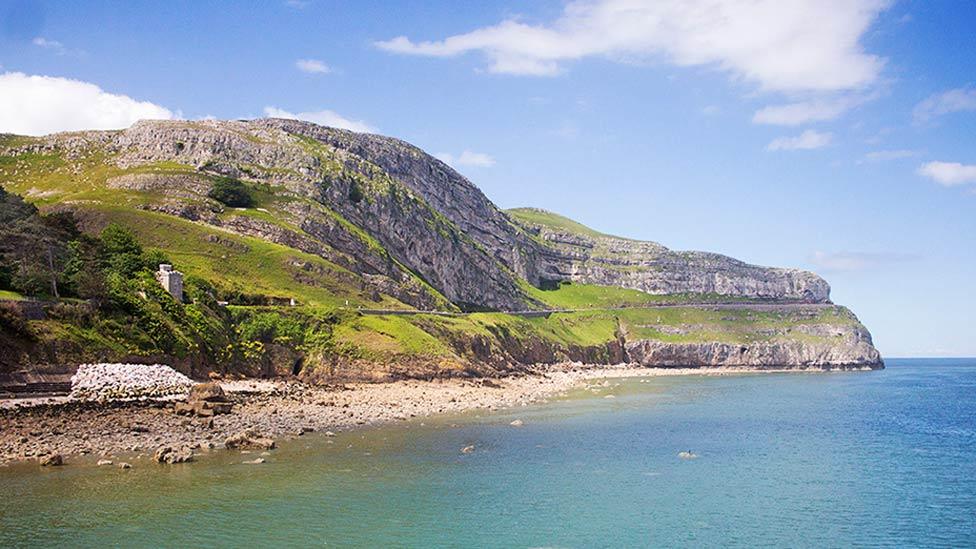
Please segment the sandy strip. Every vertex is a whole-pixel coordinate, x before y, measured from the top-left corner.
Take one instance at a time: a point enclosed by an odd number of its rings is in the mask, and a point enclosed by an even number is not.
[[[151,453],[161,446],[188,446],[197,451],[223,447],[224,439],[247,428],[276,439],[299,436],[304,431],[340,431],[365,426],[480,408],[491,410],[539,402],[572,389],[589,380],[608,378],[695,375],[706,376],[805,371],[737,368],[646,368],[623,365],[594,367],[571,364],[540,368],[536,374],[500,379],[452,379],[428,381],[411,380],[376,384],[348,384],[337,387],[316,387],[293,382],[254,380],[226,382],[222,384],[235,403],[233,413],[209,418],[192,418],[173,414],[171,401],[101,404],[73,402],[66,398],[5,401],[0,412],[0,463],[31,460],[54,453],[64,455],[69,466],[74,459],[83,464],[98,458],[133,460]]]

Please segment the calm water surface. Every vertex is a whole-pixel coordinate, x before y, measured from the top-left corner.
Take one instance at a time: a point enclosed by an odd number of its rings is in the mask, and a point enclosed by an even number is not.
[[[620,546],[976,546],[976,360],[903,360],[891,359],[885,372],[753,375],[717,378],[683,377],[624,380],[610,390],[617,398],[584,394],[538,406],[480,416],[473,414],[325,438],[317,435],[287,442],[262,465],[240,464],[253,456],[218,451],[190,465],[160,466],[141,461],[131,470],[72,466],[42,470],[35,465],[0,468],[0,546],[89,546],[166,547],[252,545],[577,547]],[[701,456],[684,461],[676,455],[686,449]],[[458,449],[472,443],[477,451],[462,456]],[[507,424],[517,417],[526,423],[519,429]]]

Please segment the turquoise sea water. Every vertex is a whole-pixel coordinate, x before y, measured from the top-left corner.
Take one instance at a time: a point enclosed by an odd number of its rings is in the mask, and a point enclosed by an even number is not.
[[[220,451],[190,465],[160,466],[142,462],[130,471],[79,466],[40,470],[36,465],[0,468],[0,546],[355,546],[630,547],[653,546],[976,546],[976,360],[892,360],[879,372],[664,378],[619,381],[613,400],[586,393],[542,405],[484,415],[471,414],[341,435],[331,440],[316,435],[287,442],[262,465],[242,465],[249,456]],[[700,456],[690,461],[677,456],[687,449]],[[477,450],[463,456],[458,449],[473,444]],[[521,429],[507,425],[515,418],[525,421]]]

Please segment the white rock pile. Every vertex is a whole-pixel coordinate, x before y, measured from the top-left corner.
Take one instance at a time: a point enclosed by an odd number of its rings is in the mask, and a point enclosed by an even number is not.
[[[107,363],[85,364],[79,366],[77,373],[71,378],[71,398],[83,400],[104,400],[154,398],[186,394],[194,383],[191,379],[168,366],[157,364],[152,365]]]

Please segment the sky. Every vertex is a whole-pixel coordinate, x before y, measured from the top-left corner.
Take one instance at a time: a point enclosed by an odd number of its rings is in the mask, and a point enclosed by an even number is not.
[[[831,282],[833,301],[850,307],[868,327],[884,356],[976,356],[976,3],[970,1],[854,0],[608,0],[509,2],[402,1],[398,2],[303,0],[225,3],[205,1],[131,2],[0,0],[0,132],[40,135],[53,131],[122,128],[141,118],[230,119],[281,116],[404,138],[456,167],[501,207],[536,206],[559,212],[607,233],[660,242],[674,249],[716,251],[756,264],[811,269]]]

